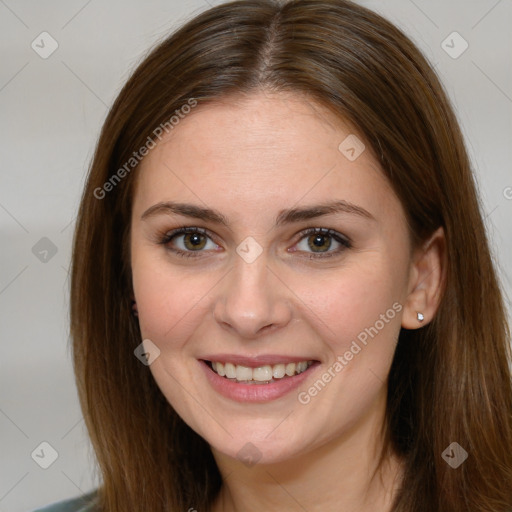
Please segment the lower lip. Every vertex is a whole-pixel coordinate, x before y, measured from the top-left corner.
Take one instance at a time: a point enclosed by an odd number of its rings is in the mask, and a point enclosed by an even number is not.
[[[226,397],[239,402],[265,402],[277,399],[289,393],[295,389],[308,378],[313,371],[319,366],[320,362],[315,362],[306,370],[300,374],[289,377],[285,377],[269,384],[249,384],[239,383],[220,376],[210,368],[210,367],[205,361],[201,360],[199,362],[205,372],[207,378],[214,389],[221,394]]]

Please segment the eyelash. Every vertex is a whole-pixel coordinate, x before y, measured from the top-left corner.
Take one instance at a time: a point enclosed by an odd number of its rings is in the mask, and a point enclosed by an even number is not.
[[[323,228],[307,228],[299,233],[300,237],[297,244],[310,235],[319,234],[333,238],[337,242],[343,247],[335,251],[330,251],[326,253],[309,253],[309,259],[316,259],[329,258],[340,254],[346,249],[350,249],[352,245],[351,241],[345,236],[331,229]],[[200,234],[206,236],[215,243],[214,238],[210,232],[204,228],[194,227],[181,227],[168,232],[158,234],[158,243],[162,245],[167,246],[173,239],[179,235],[188,234]],[[169,247],[168,249],[178,256],[186,258],[194,258],[200,256],[201,250],[195,251],[184,251]]]

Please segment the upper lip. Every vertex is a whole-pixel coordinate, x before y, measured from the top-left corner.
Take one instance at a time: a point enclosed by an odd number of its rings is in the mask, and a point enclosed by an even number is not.
[[[212,354],[199,358],[205,361],[227,363],[231,363],[235,365],[239,365],[254,368],[260,367],[266,365],[275,365],[281,363],[285,364],[290,363],[297,363],[303,361],[316,361],[316,359],[311,357],[303,356],[276,355],[270,354],[264,354],[250,357],[234,354]]]

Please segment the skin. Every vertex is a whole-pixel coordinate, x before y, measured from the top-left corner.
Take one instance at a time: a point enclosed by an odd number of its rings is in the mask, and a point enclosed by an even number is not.
[[[337,147],[354,129],[299,94],[261,92],[195,108],[142,162],[137,178],[132,215],[131,256],[134,295],[137,303],[142,339],[150,339],[161,351],[149,368],[163,394],[185,422],[209,443],[225,482],[212,511],[290,510],[331,511],[389,510],[403,470],[400,459],[390,452],[381,471],[374,474],[383,441],[382,431],[386,403],[387,379],[400,327],[418,328],[430,322],[438,305],[443,278],[444,235],[440,229],[421,247],[412,249],[403,209],[368,146],[354,162],[349,160]],[[217,394],[199,368],[198,358],[210,353],[259,354],[284,354],[318,360],[320,364],[300,388],[278,399],[263,403],[239,403]],[[298,392],[308,390],[365,329],[373,326],[395,303],[401,308],[335,377],[306,404],[298,402]],[[278,226],[273,221],[283,209],[304,207],[341,199],[365,209],[373,218],[343,212]],[[216,209],[226,217],[228,225],[163,212],[140,219],[150,207],[166,200]],[[215,236],[204,244],[198,257],[184,258],[173,254],[171,247],[193,252],[182,234],[163,246],[160,235],[183,226],[206,228]],[[306,228],[329,228],[350,238],[353,246],[346,248],[328,236],[320,250],[335,255],[322,259],[308,244],[316,235],[300,235]],[[235,250],[248,235],[255,239],[263,251],[253,263],[246,263]],[[259,463],[248,466],[238,453],[249,441],[258,449]],[[421,324],[417,319],[418,310],[425,316]]]

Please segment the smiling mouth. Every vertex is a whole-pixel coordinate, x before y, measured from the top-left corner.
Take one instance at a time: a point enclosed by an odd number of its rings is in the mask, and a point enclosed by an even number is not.
[[[237,365],[232,363],[226,363],[215,361],[205,361],[212,371],[221,377],[234,382],[246,384],[268,384],[292,377],[304,372],[316,362],[312,360],[295,363],[281,363],[273,365],[264,365],[259,367],[253,368],[241,365]]]

